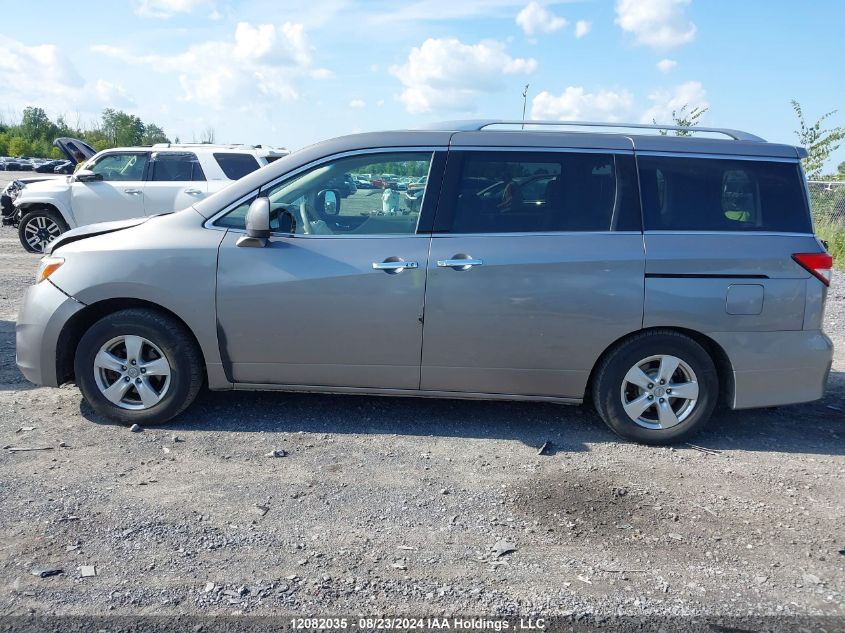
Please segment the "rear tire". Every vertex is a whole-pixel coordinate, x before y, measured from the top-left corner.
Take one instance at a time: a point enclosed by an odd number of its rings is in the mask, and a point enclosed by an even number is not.
[[[57,211],[39,209],[27,213],[22,217],[18,227],[19,240],[26,251],[34,253],[44,253],[49,242],[55,239],[68,230],[69,226]]]
[[[122,310],[104,317],[91,326],[79,342],[74,361],[75,380],[84,397],[98,414],[120,423],[145,425],[163,423],[178,415],[194,401],[203,382],[202,357],[191,333],[180,322],[155,310],[139,308]]]
[[[718,400],[719,380],[714,362],[705,349],[693,339],[672,330],[655,330],[641,333],[621,343],[604,358],[597,370],[593,384],[593,398],[596,409],[606,424],[621,437],[645,444],[661,445],[677,442],[699,431],[708,422]]]

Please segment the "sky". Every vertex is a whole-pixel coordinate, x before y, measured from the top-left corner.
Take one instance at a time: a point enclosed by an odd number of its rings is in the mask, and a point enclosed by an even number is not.
[[[4,18],[0,47],[0,118],[14,122],[26,105],[41,105],[52,117],[62,113],[72,123],[93,124],[104,107],[120,108],[161,126],[171,138],[197,142],[211,128],[218,142],[262,143],[295,149],[329,137],[363,131],[416,127],[436,121],[463,118],[521,119],[524,87],[528,83],[527,118],[629,122],[670,121],[672,111],[684,105],[710,108],[701,124],[744,129],[772,141],[795,143],[796,120],[789,101],[797,98],[812,121],[825,112],[840,109],[828,123],[845,126],[845,86],[839,72],[845,26],[845,3],[840,0],[597,0],[570,1],[484,0],[310,0],[179,0],[41,1],[0,0]],[[830,165],[845,160],[845,148],[839,148]]]

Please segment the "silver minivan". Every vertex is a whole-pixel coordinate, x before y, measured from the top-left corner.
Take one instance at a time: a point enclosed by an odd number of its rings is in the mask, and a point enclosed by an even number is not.
[[[211,390],[268,390],[593,403],[606,424],[623,437],[654,444],[674,442],[703,427],[718,404],[739,410],[820,399],[832,363],[832,344],[821,328],[832,262],[813,230],[799,147],[769,143],[741,131],[696,128],[709,136],[661,136],[639,125],[575,132],[559,122],[533,122],[525,131],[507,121],[443,123],[438,129],[360,134],[330,140],[290,154],[179,213],[78,228],[55,240],[25,298],[17,323],[17,363],[30,382],[53,387],[74,380],[96,412],[123,423],[161,423],[185,410],[205,382]],[[351,172],[382,175],[345,197],[333,186]],[[412,180],[426,184],[410,191],[396,184]]]

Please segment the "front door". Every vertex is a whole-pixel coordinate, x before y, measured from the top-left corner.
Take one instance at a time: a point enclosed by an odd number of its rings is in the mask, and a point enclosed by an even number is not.
[[[615,340],[642,327],[644,255],[632,155],[626,154],[555,151],[518,152],[494,151],[452,151],[437,214],[429,261],[421,381],[422,390],[575,398],[581,398],[591,370],[599,355]]]
[[[261,190],[280,219],[292,214],[296,224],[292,234],[275,233],[264,248],[238,246],[248,201],[216,221],[217,226],[230,228],[219,250],[217,304],[221,350],[233,380],[238,383],[397,389],[418,389],[426,270],[430,234],[418,232],[423,195],[410,195],[396,189],[361,189],[345,198],[329,186],[342,174],[377,171],[392,173],[399,177],[427,175],[433,156],[431,152],[367,153],[331,160]]]
[[[85,167],[98,175],[102,179],[82,182],[74,181],[71,188],[72,202],[72,210],[77,226],[144,216],[144,181],[148,157],[148,153],[138,152],[112,152],[100,156],[94,164],[90,164]]]

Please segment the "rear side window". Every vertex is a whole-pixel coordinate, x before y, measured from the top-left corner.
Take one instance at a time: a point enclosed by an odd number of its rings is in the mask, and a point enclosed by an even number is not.
[[[797,163],[756,160],[730,160],[710,158],[687,158],[640,155],[638,160],[645,226],[646,230],[700,231],[753,231],[811,233],[812,229],[802,175]]]
[[[238,153],[214,153],[213,156],[224,173],[229,180],[237,180],[258,169],[260,165],[256,158],[252,154]]]
[[[151,164],[152,166],[150,180],[155,181],[177,181],[186,182],[207,180],[195,154],[186,152],[162,152],[156,154]]]
[[[450,173],[450,203],[439,208],[436,230],[458,233],[555,232],[628,230],[640,230],[635,194],[629,186],[619,186],[620,173],[630,178],[633,173],[632,157],[600,153],[557,152],[463,152],[458,174]]]

